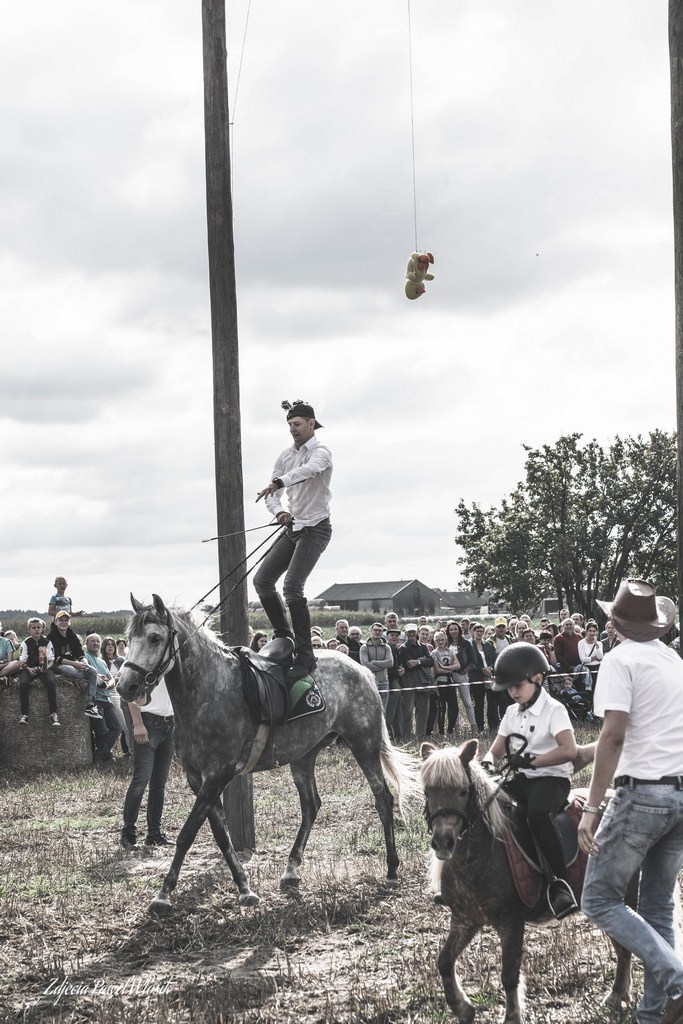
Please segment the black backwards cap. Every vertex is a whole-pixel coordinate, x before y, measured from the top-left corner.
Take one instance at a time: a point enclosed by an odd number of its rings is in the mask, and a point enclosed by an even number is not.
[[[293,404],[286,400],[281,402],[281,406],[287,413],[287,421],[297,417],[308,419],[313,418],[315,421],[315,429],[322,429],[324,426],[317,421],[313,407],[301,400],[295,400]]]

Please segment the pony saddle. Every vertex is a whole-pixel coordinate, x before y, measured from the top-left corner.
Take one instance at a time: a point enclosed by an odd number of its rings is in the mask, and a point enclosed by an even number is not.
[[[294,644],[290,638],[274,638],[257,652],[245,647],[232,648],[242,665],[242,684],[245,701],[260,723],[279,727],[287,721],[323,710],[326,705],[316,683],[310,676],[292,682],[287,673],[293,662]]]
[[[545,890],[545,876],[526,817],[515,807],[514,813],[510,816],[505,845],[510,868],[519,897],[527,907],[537,907]],[[554,823],[562,848],[569,883],[578,903],[580,899],[587,860],[586,855],[580,850],[577,831],[585,800],[575,793],[563,811],[554,817]]]

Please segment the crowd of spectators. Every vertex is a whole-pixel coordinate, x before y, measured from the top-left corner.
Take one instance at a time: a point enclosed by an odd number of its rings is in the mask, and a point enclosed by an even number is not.
[[[50,598],[48,609],[49,625],[36,615],[27,620],[27,636],[21,641],[12,630],[3,631],[0,622],[0,681],[16,676],[19,684],[20,710],[19,725],[29,728],[31,719],[31,697],[39,683],[46,693],[49,723],[55,727],[61,727],[58,707],[58,679],[82,682],[84,689],[84,713],[90,723],[94,761],[113,760],[112,750],[119,740],[123,756],[130,756],[130,748],[127,738],[127,725],[115,687],[127,648],[125,638],[105,637],[104,642],[96,632],[82,638],[71,628],[72,602],[65,592],[68,584],[63,576],[55,578],[56,593]],[[43,696],[35,693],[34,715],[43,704]]]
[[[496,658],[510,645],[522,641],[539,646],[551,668],[545,685],[568,702],[577,694],[580,702],[590,712],[600,663],[620,643],[610,620],[601,634],[596,622],[563,608],[556,623],[544,616],[534,629],[530,615],[497,616],[491,624],[485,625],[465,617],[458,620],[443,618],[431,625],[425,615],[401,626],[395,612],[372,624],[365,639],[361,628],[341,618],[335,623],[335,635],[326,641],[320,627],[312,626],[313,649],[334,649],[368,668],[373,674],[381,698],[390,735],[397,742],[438,733],[452,738],[462,710],[467,722],[466,731],[473,735],[495,734],[510,702],[507,692],[493,691]],[[257,650],[269,640],[266,632],[253,633],[252,648]],[[674,636],[667,636],[664,641],[678,647],[677,629]]]

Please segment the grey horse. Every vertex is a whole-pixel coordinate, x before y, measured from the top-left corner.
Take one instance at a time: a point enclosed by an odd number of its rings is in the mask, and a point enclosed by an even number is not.
[[[163,675],[174,710],[176,749],[196,801],[177,838],[175,855],[161,889],[149,908],[158,914],[171,909],[170,895],[176,885],[183,860],[206,818],[232,874],[242,905],[256,905],[260,898],[254,893],[228,834],[220,798],[227,784],[247,766],[259,724],[243,698],[240,659],[207,628],[196,627],[189,613],[167,608],[161,598],[153,594],[153,604],[145,607],[131,595],[134,613],[129,628],[129,652],[116,689],[128,703],[151,691]],[[387,778],[397,791],[399,812],[402,797],[416,788],[414,759],[392,746],[386,729],[379,692],[369,671],[334,651],[320,652],[316,680],[325,699],[326,709],[275,728],[253,771],[266,771],[288,763],[300,798],[301,824],[281,879],[282,888],[298,886],[305,847],[321,803],[315,780],[315,763],[319,752],[339,735],[353,753],[369,784],[384,831],[387,855],[387,884],[396,886],[399,862],[394,839],[393,799]]]

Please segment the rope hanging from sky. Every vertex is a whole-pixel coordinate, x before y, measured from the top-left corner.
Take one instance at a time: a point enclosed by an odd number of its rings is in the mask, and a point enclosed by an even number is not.
[[[414,230],[414,247],[417,252],[418,250],[417,201],[416,178],[415,143],[414,116],[413,62],[412,55],[412,41],[411,8],[410,0],[407,1],[408,39],[409,61],[410,116],[411,132],[412,166],[413,198]]]
[[[230,150],[231,168],[233,159],[233,146],[234,122],[238,96],[247,35],[251,6],[251,0],[249,0],[245,21],[242,43],[236,79],[235,91],[232,106],[228,109],[231,114],[231,119],[229,123],[230,130]]]

